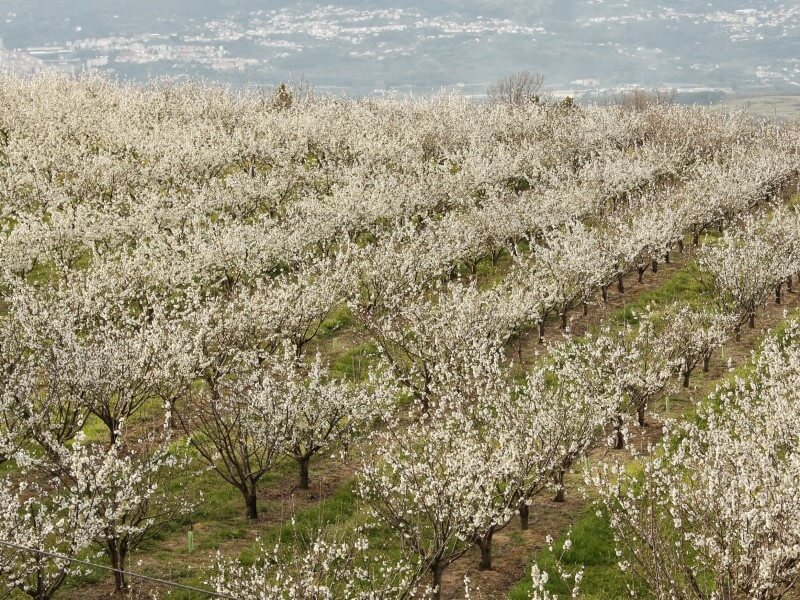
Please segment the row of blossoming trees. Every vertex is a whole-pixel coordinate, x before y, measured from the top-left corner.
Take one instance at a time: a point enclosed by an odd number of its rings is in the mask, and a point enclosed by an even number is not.
[[[619,108],[477,105],[455,96],[422,101],[318,99],[281,107],[258,95],[197,86],[119,87],[101,79],[7,78],[0,87],[0,588],[47,600],[81,568],[68,560],[101,551],[115,569],[115,590],[124,591],[130,553],[197,508],[185,485],[198,470],[211,470],[239,492],[248,518],[257,519],[264,480],[286,462],[296,464],[299,488],[308,488],[319,457],[345,452],[357,475],[357,490],[373,521],[390,532],[403,558],[389,562],[362,537],[344,542],[321,534],[306,554],[266,553],[253,569],[222,559],[210,581],[218,592],[239,598],[439,596],[445,569],[477,545],[482,569],[492,568],[492,536],[515,519],[528,528],[532,501],[547,490],[564,500],[564,475],[596,446],[625,447],[629,429],[677,378],[688,386],[692,372],[741,329],[773,295],[778,302],[800,272],[800,215],[781,202],[795,185],[800,161],[797,128],[699,109],[653,106],[640,113]],[[641,314],[637,324],[547,344],[547,356],[519,379],[508,359],[528,339],[544,341],[547,322],[569,328],[570,313],[602,302],[688,246],[696,246],[701,277],[717,304]],[[621,542],[637,550],[659,543],[632,529],[667,488],[608,480],[603,486]],[[358,377],[341,378],[321,352],[335,332],[335,322],[373,346],[377,356]],[[667,564],[654,554],[640,560],[655,591],[671,584],[664,577],[700,555],[688,518],[675,517],[674,528],[687,534],[685,547]],[[759,538],[763,553],[783,557],[797,538],[771,499],[760,508],[786,535]],[[774,557],[757,584],[774,592],[787,582],[788,563]],[[709,580],[701,571],[698,597],[710,597],[740,580]],[[792,447],[781,441],[774,477],[791,477]],[[676,459],[651,470],[666,482],[692,468]],[[752,530],[726,520],[734,537]]]

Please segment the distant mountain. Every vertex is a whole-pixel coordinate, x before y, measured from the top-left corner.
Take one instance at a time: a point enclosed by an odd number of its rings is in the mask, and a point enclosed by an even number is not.
[[[198,75],[236,84],[271,83],[301,73],[319,87],[361,93],[392,89],[422,92],[458,85],[468,93],[481,93],[486,83],[512,71],[528,69],[544,73],[547,83],[555,89],[603,92],[629,85],[727,88],[792,92],[800,86],[800,4],[763,0],[661,0],[507,0],[439,0],[410,2],[353,0],[334,4],[288,3],[271,0],[3,0],[0,4],[0,35],[7,48],[21,51],[0,61],[0,69],[102,69],[130,77]],[[34,47],[58,46],[58,54]]]

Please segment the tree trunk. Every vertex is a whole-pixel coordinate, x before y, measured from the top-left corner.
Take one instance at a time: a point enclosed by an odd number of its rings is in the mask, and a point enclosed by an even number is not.
[[[658,271],[658,265],[657,260],[653,260],[652,263],[652,272],[655,273]]]
[[[793,291],[793,279],[791,275],[786,278],[786,283],[788,293]]]
[[[126,586],[125,576],[124,573],[115,570],[113,573],[114,579],[115,593],[124,593]]]
[[[177,401],[177,397],[172,395],[166,399],[166,407],[168,419],[168,425],[171,431],[179,431],[180,425],[178,418],[176,416],[176,411],[175,406]]]
[[[529,526],[529,521],[530,509],[529,505],[526,503],[521,505],[519,509],[520,523],[520,530],[528,530]]]
[[[670,264],[670,253],[671,252],[667,251],[664,256],[664,260],[665,264]]]
[[[114,569],[113,573],[114,579],[114,588],[116,594],[124,593],[127,587],[127,584],[124,572],[127,551],[117,546],[117,540],[107,540],[106,544],[112,568]]]
[[[749,316],[749,326],[751,329],[755,327],[755,314],[753,311]]]
[[[477,544],[480,550],[480,555],[479,570],[483,571],[492,569],[492,539],[494,531],[493,526],[485,535],[477,539]]]
[[[683,385],[684,389],[689,387],[690,377],[691,372],[687,370],[683,372]]]
[[[641,283],[643,282],[643,275],[646,269],[646,267],[637,267],[638,278],[638,282]]]
[[[567,314],[565,309],[564,311],[560,313],[561,323],[561,329],[566,329],[568,324],[567,319]]]
[[[735,329],[735,341],[737,341],[737,342],[741,341],[741,326],[737,325]]]
[[[776,304],[781,304],[781,295],[782,285],[783,284],[779,283],[775,286],[775,300]]]
[[[554,502],[562,503],[565,501],[564,478],[564,470],[558,470],[554,477],[557,488],[556,489],[556,493],[553,499]]]
[[[441,559],[436,558],[430,567],[432,575],[432,584],[433,592],[431,596],[432,600],[440,600],[442,591],[441,586],[444,567],[441,560]]]
[[[625,290],[624,285],[624,280],[623,275],[619,275],[618,277],[617,284],[618,293],[623,294]]]
[[[616,436],[615,449],[619,450],[624,449],[625,445],[624,434],[623,436],[622,430],[623,420],[621,415],[617,415],[617,422],[615,428]]]
[[[545,326],[544,321],[540,321],[538,324],[538,328],[539,342],[541,345],[544,341],[545,337]]]
[[[711,355],[709,354],[703,357],[703,372],[707,372],[709,371],[709,367],[710,359]]]
[[[638,423],[640,427],[644,427],[646,425],[645,420],[645,411],[646,407],[647,406],[643,405],[636,409],[638,410],[637,411]]]
[[[113,418],[109,417],[104,419],[105,423],[109,429],[110,445],[114,446],[119,436],[119,431],[120,425],[118,421]]]
[[[298,459],[300,481],[299,484],[300,489],[307,490],[309,489],[309,468],[310,456],[303,456]]]
[[[699,235],[700,235],[698,231],[697,231],[693,233],[693,246],[697,247],[699,244]]]
[[[587,316],[588,314],[588,304],[585,300],[583,303],[583,316]]]
[[[606,303],[608,300],[608,287],[609,286],[605,285],[601,287],[601,294],[603,302]]]
[[[258,520],[257,493],[254,487],[254,489],[243,492],[245,499],[247,514],[248,519],[253,520]]]

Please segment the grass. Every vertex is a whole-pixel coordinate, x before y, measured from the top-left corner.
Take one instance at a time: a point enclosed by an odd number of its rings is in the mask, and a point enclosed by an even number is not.
[[[569,534],[573,547],[562,555],[561,563],[567,572],[574,572],[584,566],[584,574],[579,597],[585,600],[605,600],[631,597],[630,590],[635,589],[638,598],[649,598],[644,585],[619,569],[615,552],[615,546],[607,515],[594,504],[583,511],[570,529],[561,532],[554,545],[555,554],[545,548],[533,556],[532,563],[550,575],[546,590],[562,597],[571,597],[572,582],[562,580],[558,575],[556,554],[561,552],[564,541]],[[687,273],[682,271],[677,273],[659,289],[648,292],[649,297],[657,300],[663,297],[665,289],[682,295],[681,300],[689,302],[701,298],[705,293],[702,289],[698,290],[686,277]],[[752,359],[745,361],[716,380],[720,385],[732,381],[737,377],[745,378],[753,374],[754,360],[760,351],[760,341]],[[786,335],[789,322],[794,318],[800,317],[800,309],[794,309],[784,319],[768,330],[765,335],[781,338]],[[513,600],[527,600],[532,589],[529,574],[517,583],[508,596]],[[626,470],[632,477],[641,472],[642,464],[636,461],[629,461],[626,465]],[[694,405],[690,405],[680,415],[685,419],[698,421]],[[705,399],[706,404],[717,405],[718,399],[713,391]],[[615,318],[623,316],[621,311]]]
[[[505,277],[513,269],[514,260],[508,252],[502,252],[495,265],[488,257],[483,259],[478,263],[475,275],[476,280],[480,288],[484,290],[489,289],[503,281]]]
[[[206,471],[196,475],[188,485],[187,495],[203,488],[202,500],[191,516],[180,517],[170,522],[158,535],[141,546],[130,558],[128,568],[133,571],[195,587],[203,587],[213,566],[209,556],[224,547],[223,554],[229,558],[237,559],[245,565],[252,565],[267,551],[277,547],[288,554],[300,554],[320,530],[332,531],[339,530],[344,538],[366,520],[360,512],[353,479],[339,486],[331,497],[297,510],[290,509],[284,514],[282,507],[268,501],[259,503],[262,519],[269,518],[275,522],[268,525],[262,521],[254,524],[245,518],[242,498],[237,490],[223,481],[214,472]],[[81,586],[108,580],[108,574],[100,570],[88,574],[70,578],[65,590],[78,590]],[[294,476],[294,463],[289,461],[262,482],[265,490],[279,478]],[[206,595],[176,588],[170,593],[170,597],[193,600],[207,597]],[[188,533],[191,524],[194,530],[194,560],[189,560]],[[106,559],[93,556],[89,560],[98,564],[108,564]],[[136,564],[139,558],[147,559],[141,567]],[[172,486],[186,485],[185,481],[175,481]],[[380,538],[387,532],[375,532]],[[276,519],[275,511],[282,511]]]
[[[324,531],[333,538],[348,539],[353,538],[353,532],[362,528],[368,522],[356,496],[354,479],[338,487],[332,496],[316,504],[281,516],[280,521],[261,529],[256,540],[246,540],[240,545],[236,554],[225,553],[247,567],[256,564],[268,553],[277,548],[279,554],[298,556],[305,552],[320,531]],[[179,551],[146,547],[144,552],[160,566],[152,570],[154,575],[163,574],[163,564],[170,563],[170,579],[179,583],[202,588],[213,566],[208,561],[203,561],[202,567],[194,567],[189,562],[175,563],[176,556],[188,554],[188,547]],[[399,556],[399,549],[387,547],[385,540],[390,537],[390,532],[377,528],[365,530],[372,549],[383,557]],[[214,549],[221,540],[202,535],[195,533],[195,553]],[[175,598],[196,600],[205,597],[198,593],[178,589],[169,594]],[[240,519],[245,534],[252,526]],[[222,523],[223,528],[230,523]],[[145,569],[144,574],[151,570]]]
[[[322,322],[318,336],[321,339],[329,339],[333,337],[342,329],[351,326],[353,319],[353,315],[347,304],[342,304],[332,310],[326,319]]]
[[[624,308],[617,311],[612,315],[610,321],[613,325],[620,326],[627,324],[634,324],[638,322],[638,316],[650,308],[656,311],[676,303],[693,307],[700,307],[713,302],[713,295],[706,289],[701,281],[699,269],[695,262],[690,262],[686,267],[674,273],[659,287],[639,294],[632,302],[625,304]]]
[[[641,586],[636,586],[634,580],[619,569],[614,548],[613,535],[604,512],[598,510],[595,505],[584,510],[571,528],[571,535],[568,531],[562,532],[554,544],[552,553],[549,549],[544,549],[535,555],[532,564],[537,564],[540,569],[547,572],[550,577],[547,584],[547,590],[562,597],[570,597],[574,583],[559,577],[557,567],[557,555],[561,553],[565,541],[569,535],[572,542],[572,548],[564,553],[560,561],[567,573],[573,573],[583,567],[584,575],[580,588],[581,598],[602,600],[630,597],[630,586],[634,586],[638,593],[642,592]],[[526,576],[510,591],[509,598],[513,600],[527,600],[532,589],[530,576]]]
[[[360,519],[355,481],[351,480],[339,487],[332,496],[318,503],[287,515],[285,519],[262,532],[258,542],[240,553],[239,560],[246,565],[253,564],[259,556],[261,547],[269,549],[277,546],[284,548],[293,554],[316,537],[317,533],[323,530],[335,529],[346,524],[348,528]]]
[[[330,369],[333,374],[351,381],[358,382],[363,381],[368,374],[370,366],[376,363],[379,355],[377,348],[372,342],[365,342],[347,350],[337,357],[332,363]]]
[[[735,96],[730,99],[726,98],[716,106],[720,109],[729,109],[732,107],[744,107],[752,114],[764,117],[786,119],[796,118],[800,112],[800,97],[793,95],[779,95]]]

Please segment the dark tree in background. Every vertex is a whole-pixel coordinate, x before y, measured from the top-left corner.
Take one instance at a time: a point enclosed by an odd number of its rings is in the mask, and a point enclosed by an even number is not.
[[[527,71],[522,71],[508,76],[491,84],[487,90],[487,96],[491,102],[517,106],[523,106],[530,103],[538,103],[540,99],[540,93],[544,80],[543,75]]]

